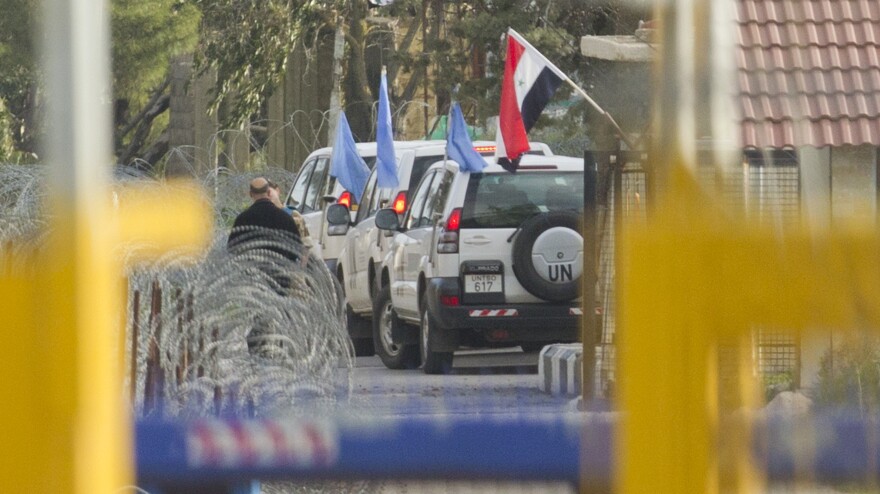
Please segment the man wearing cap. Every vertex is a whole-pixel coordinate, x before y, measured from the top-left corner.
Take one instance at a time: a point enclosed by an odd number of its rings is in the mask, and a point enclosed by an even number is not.
[[[269,283],[272,290],[280,296],[289,296],[294,271],[299,262],[302,251],[300,232],[293,218],[277,206],[273,200],[277,199],[278,189],[273,183],[265,178],[259,177],[250,182],[249,194],[253,202],[248,208],[237,216],[227,242],[227,248],[235,257],[255,273],[262,272],[261,278]],[[260,314],[254,314],[253,326],[246,337],[247,345],[250,352],[264,355],[271,355],[273,351],[284,348],[281,344],[273,342],[272,334],[275,330],[271,327],[270,321]]]
[[[278,189],[267,178],[259,177],[250,182],[249,194],[253,202],[251,206],[236,217],[228,241],[228,245],[233,246],[245,236],[247,232],[255,229],[262,228],[288,232],[299,239],[301,233],[292,217],[279,208],[273,203],[271,194]]]

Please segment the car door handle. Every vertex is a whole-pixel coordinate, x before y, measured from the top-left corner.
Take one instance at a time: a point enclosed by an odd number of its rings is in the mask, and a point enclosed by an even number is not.
[[[463,240],[463,243],[471,245],[483,245],[487,244],[491,242],[491,240],[485,237],[473,237],[466,240]]]

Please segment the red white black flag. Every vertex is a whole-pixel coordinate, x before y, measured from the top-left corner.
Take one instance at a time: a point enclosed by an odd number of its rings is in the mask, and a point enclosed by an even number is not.
[[[498,123],[496,157],[499,164],[509,171],[516,171],[521,155],[530,149],[527,134],[536,122],[548,102],[559,86],[567,77],[564,73],[549,61],[513,29],[508,29],[507,54],[502,85],[500,110]]]

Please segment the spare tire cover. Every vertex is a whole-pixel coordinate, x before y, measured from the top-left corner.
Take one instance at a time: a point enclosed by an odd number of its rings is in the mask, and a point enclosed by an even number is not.
[[[524,221],[513,245],[513,271],[522,286],[531,294],[545,300],[559,302],[567,301],[578,297],[580,290],[580,280],[583,270],[583,238],[580,232],[581,222],[580,218],[576,213],[562,211],[539,214]]]

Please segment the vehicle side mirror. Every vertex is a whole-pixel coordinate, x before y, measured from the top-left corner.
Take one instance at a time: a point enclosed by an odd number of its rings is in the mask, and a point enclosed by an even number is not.
[[[351,222],[350,212],[346,206],[339,204],[333,204],[328,207],[326,215],[327,222],[330,226],[327,230],[327,235],[332,236],[345,235]]]
[[[384,208],[377,211],[375,219],[375,224],[378,229],[393,231],[401,229],[398,215],[392,208]]]

